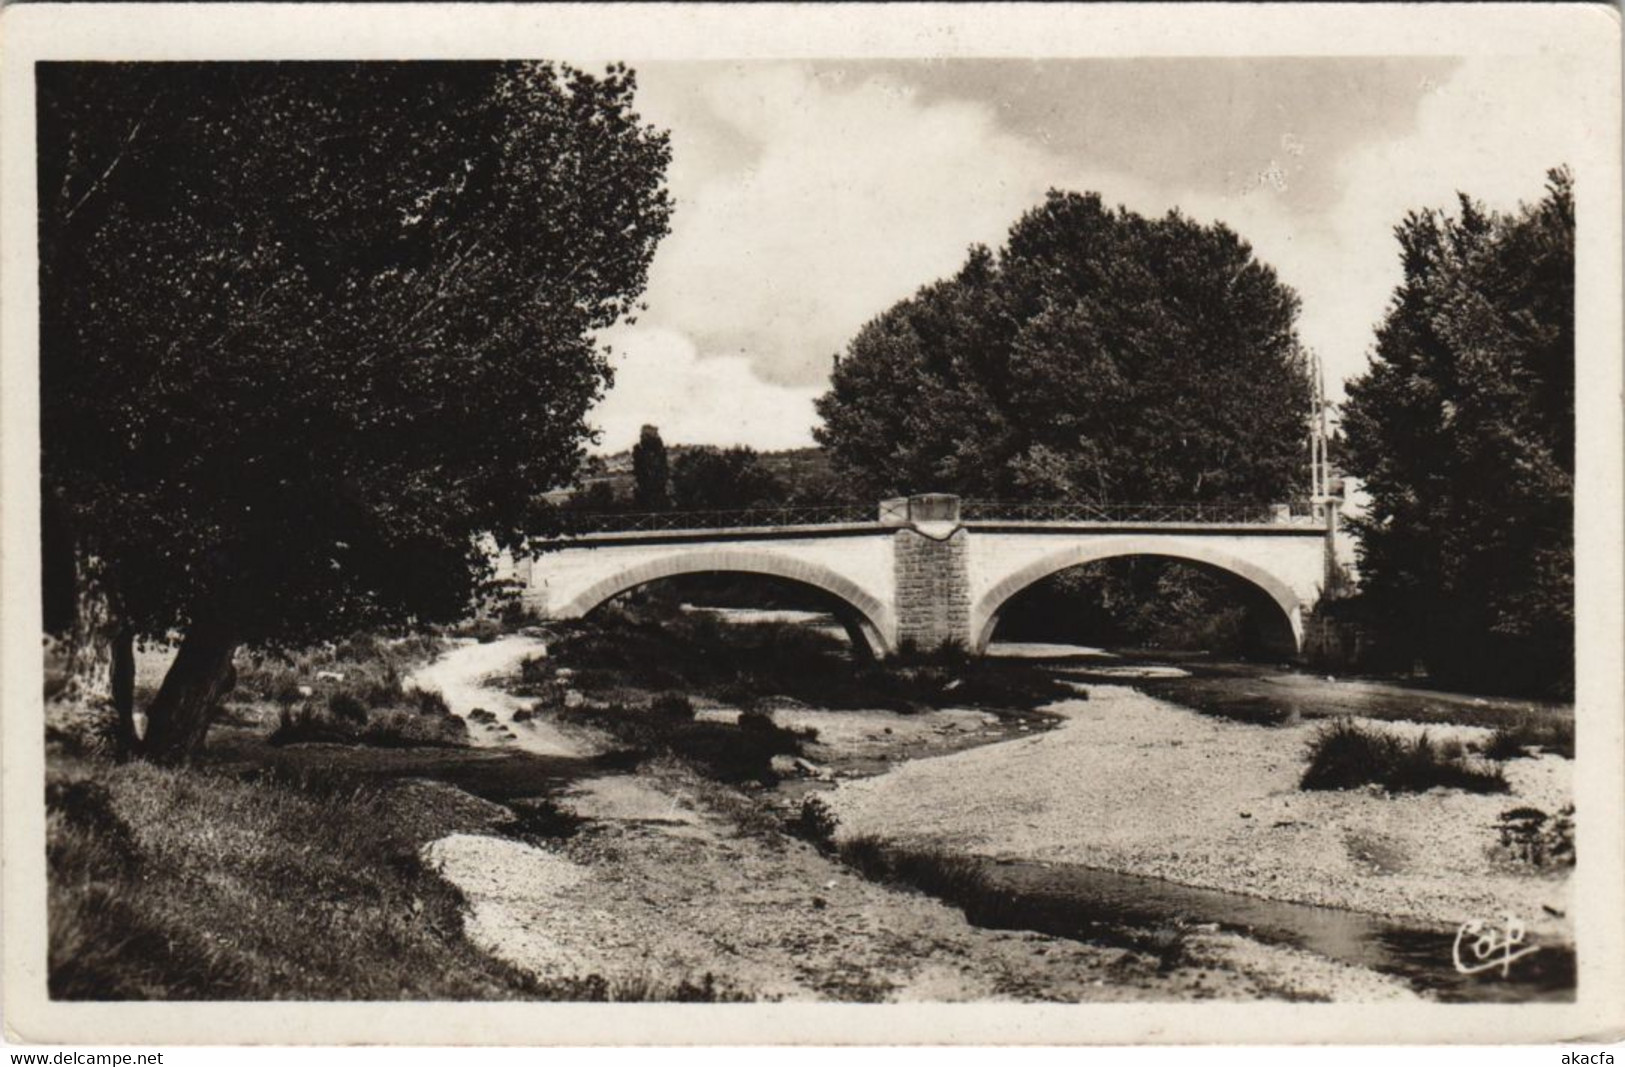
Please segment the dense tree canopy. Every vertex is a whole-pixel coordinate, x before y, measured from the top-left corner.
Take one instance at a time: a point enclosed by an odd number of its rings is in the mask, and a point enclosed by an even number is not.
[[[1455,683],[1568,690],[1572,685],[1573,624],[1572,483],[1574,464],[1574,211],[1571,176],[1558,169],[1541,201],[1509,215],[1490,213],[1464,195],[1455,218],[1435,209],[1411,213],[1396,230],[1406,275],[1378,332],[1371,370],[1351,384],[1343,419],[1347,468],[1363,479],[1373,504],[1359,522],[1363,599],[1392,642],[1418,651],[1432,672]]]
[[[1105,207],[1097,194],[1054,193],[1015,224],[998,254],[976,247],[956,277],[929,285],[865,325],[836,364],[830,390],[817,402],[824,424],[817,433],[837,464],[871,495],[943,490],[976,496],[1139,502],[1181,500],[1277,501],[1305,491],[1305,434],[1312,394],[1305,359],[1294,333],[1298,299],[1239,237],[1221,225],[1203,226],[1175,213],[1156,220]]]
[[[727,448],[696,447],[683,450],[674,464],[672,475],[673,496],[677,507],[681,510],[731,509],[783,503],[789,495],[787,488],[761,461],[757,452],[746,445]]]
[[[216,695],[237,643],[299,643],[379,622],[453,617],[467,609],[485,570],[481,537],[520,543],[536,492],[571,480],[588,430],[583,417],[605,388],[610,370],[591,334],[630,313],[669,218],[667,139],[633,112],[634,75],[618,67],[601,77],[541,63],[42,64],[38,68],[43,484],[54,529],[102,594],[120,638],[187,634],[151,715],[155,751],[188,751],[202,736],[196,705]]]

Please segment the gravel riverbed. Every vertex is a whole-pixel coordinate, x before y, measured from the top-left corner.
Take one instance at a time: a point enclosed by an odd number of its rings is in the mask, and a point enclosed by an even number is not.
[[[1506,763],[1511,795],[1481,795],[1441,790],[1392,797],[1373,791],[1305,792],[1298,788],[1307,744],[1319,725],[1257,726],[1209,717],[1120,686],[1090,685],[1089,698],[1046,707],[1065,719],[1057,728],[1033,736],[906,763],[884,775],[845,783],[824,797],[839,818],[841,835],[876,834],[893,840],[931,843],[993,858],[1070,863],[1279,900],[1338,907],[1450,926],[1511,911],[1542,935],[1568,939],[1569,877],[1517,865],[1498,852],[1497,816],[1522,804],[1554,812],[1572,798],[1571,761],[1552,755]],[[1484,739],[1489,730],[1432,725],[1432,738]],[[1416,724],[1385,722],[1373,726],[1398,733],[1421,731]]]

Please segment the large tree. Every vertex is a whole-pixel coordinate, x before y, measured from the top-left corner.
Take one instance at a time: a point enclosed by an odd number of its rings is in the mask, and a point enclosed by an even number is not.
[[[202,743],[210,707],[230,684],[232,652],[242,645],[300,644],[378,623],[454,618],[468,608],[487,574],[488,543],[521,544],[537,491],[570,481],[589,431],[583,417],[608,384],[609,366],[592,335],[631,312],[671,209],[663,181],[669,142],[633,112],[634,75],[619,66],[598,77],[546,63],[45,64],[38,65],[42,473],[52,557],[70,557],[83,610],[112,639],[115,682],[127,674],[132,640],[180,635],[179,652],[150,707],[145,749],[158,758],[183,758]],[[128,729],[128,684],[113,689]]]
[[[759,454],[746,445],[721,449],[707,446],[687,448],[678,456],[672,470],[672,489],[676,506],[683,510],[728,509],[772,505],[784,502],[789,493],[783,483],[762,462]]]
[[[1455,216],[1434,209],[1410,213],[1396,229],[1405,275],[1379,330],[1371,368],[1350,385],[1343,417],[1346,468],[1363,479],[1372,507],[1355,525],[1361,539],[1362,599],[1390,642],[1418,653],[1432,673],[1455,684],[1570,691],[1573,677],[1574,255],[1574,208],[1570,173],[1554,169],[1544,199],[1510,214],[1493,213],[1464,195]]]
[[[1099,195],[1054,192],[1016,223],[998,254],[977,246],[957,276],[929,285],[864,326],[837,362],[829,391],[817,402],[824,424],[817,433],[838,466],[871,494],[944,490],[978,496],[1134,502],[1222,500],[1252,503],[1283,500],[1306,489],[1305,431],[1312,394],[1304,356],[1295,333],[1298,299],[1240,238],[1222,225],[1203,226],[1175,212],[1155,220],[1103,205]]]
[[[1055,192],[1016,222],[998,253],[975,246],[957,276],[930,284],[864,326],[837,362],[830,389],[817,403],[825,424],[816,433],[850,483],[874,496],[925,491],[1020,500],[1083,500],[1097,502],[1281,502],[1307,492],[1307,428],[1312,396],[1306,357],[1296,337],[1297,296],[1224,225],[1203,226],[1175,212],[1154,220],[1104,205],[1099,195]],[[1161,559],[1104,561],[1058,575],[1011,612],[1044,616],[1053,636],[1080,636],[1057,618],[1085,624],[1095,641],[1216,644],[1202,620],[1233,612],[1233,584]],[[1255,627],[1236,625],[1220,645],[1253,648]]]
[[[672,500],[667,449],[656,426],[644,425],[641,429],[639,441],[632,448],[632,464],[634,476],[633,499],[635,507],[641,511],[656,511],[668,509]]]

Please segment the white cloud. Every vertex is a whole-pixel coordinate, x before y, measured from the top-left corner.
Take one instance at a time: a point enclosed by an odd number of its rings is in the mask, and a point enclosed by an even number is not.
[[[1283,160],[1297,147],[1336,159],[1342,196],[1328,207],[1307,210],[1267,180],[1220,197],[1174,186],[1149,168],[1131,174],[1106,169],[1079,150],[1060,151],[1000,127],[993,100],[921,102],[903,85],[880,78],[840,81],[792,64],[706,65],[641,71],[640,108],[649,120],[673,130],[674,229],[657,253],[641,325],[613,331],[624,369],[598,415],[608,448],[626,447],[644,421],[659,424],[668,441],[783,447],[811,443],[812,401],[826,383],[831,360],[864,322],[926,283],[955,271],[973,241],[998,246],[1012,223],[1051,187],[1099,191],[1106,200],[1152,216],[1176,207],[1199,220],[1224,220],[1303,296],[1302,337],[1322,355],[1334,400],[1346,378],[1364,369],[1376,326],[1402,273],[1392,229],[1411,208],[1452,206],[1458,188],[1502,210],[1540,195],[1547,167],[1575,159],[1596,107],[1577,92],[1571,72],[1560,58],[1463,60],[1442,84],[1427,86],[1407,136],[1340,144],[1333,130],[1282,130]],[[1170,137],[1170,154],[1193,149]]]
[[[826,379],[831,360],[863,323],[922,285],[958,269],[971,242],[997,243],[1021,211],[1037,203],[1054,172],[1053,160],[1028,142],[1000,131],[988,106],[955,102],[921,106],[905,88],[876,79],[844,84],[814,76],[798,66],[721,67],[707,76],[702,92],[669,93],[663,104],[659,76],[645,77],[644,113],[674,130],[676,216],[653,267],[645,321],[683,332],[707,355],[745,355],[768,379],[803,384]],[[757,149],[753,157],[710,171],[684,149],[683,122],[697,122],[696,107],[708,108],[705,123],[724,122]]]
[[[1548,168],[1577,159],[1589,116],[1598,110],[1577,99],[1573,76],[1561,59],[1498,59],[1464,60],[1448,80],[1427,89],[1409,136],[1366,143],[1347,149],[1338,171],[1343,196],[1325,212],[1306,218],[1283,212],[1268,189],[1221,201],[1188,198],[1187,210],[1198,217],[1223,219],[1244,236],[1304,299],[1299,333],[1324,361],[1329,391],[1336,398],[1346,379],[1365,370],[1377,326],[1402,275],[1399,247],[1391,232],[1410,210],[1433,207],[1455,211],[1458,189],[1500,211],[1541,197]]]
[[[780,449],[812,445],[811,428],[816,419],[812,404],[822,387],[790,387],[764,382],[743,357],[699,358],[692,343],[676,331],[640,326],[608,330],[602,339],[614,346],[615,384],[606,398],[592,413],[591,422],[604,433],[596,451],[608,453],[631,447],[646,422],[658,426],[667,444],[749,445],[759,449]]]

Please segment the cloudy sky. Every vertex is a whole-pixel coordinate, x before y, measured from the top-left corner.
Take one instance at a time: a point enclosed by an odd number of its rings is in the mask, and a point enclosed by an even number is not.
[[[1458,188],[1499,208],[1539,197],[1547,168],[1571,160],[1586,123],[1563,64],[1531,59],[1385,58],[1285,58],[1007,61],[637,63],[640,112],[672,133],[673,230],[656,255],[643,316],[603,335],[616,351],[617,382],[595,416],[605,452],[629,447],[643,422],[656,423],[669,443],[749,444],[763,450],[811,444],[812,399],[824,390],[832,359],[863,323],[930,281],[953,273],[973,242],[997,247],[1011,224],[1051,188],[1090,191],[1147,215],[1177,208],[1202,221],[1223,220],[1243,236],[1302,296],[1301,336],[1323,359],[1332,395],[1366,363],[1372,332],[1400,275],[1392,228],[1411,207],[1452,205]]]

